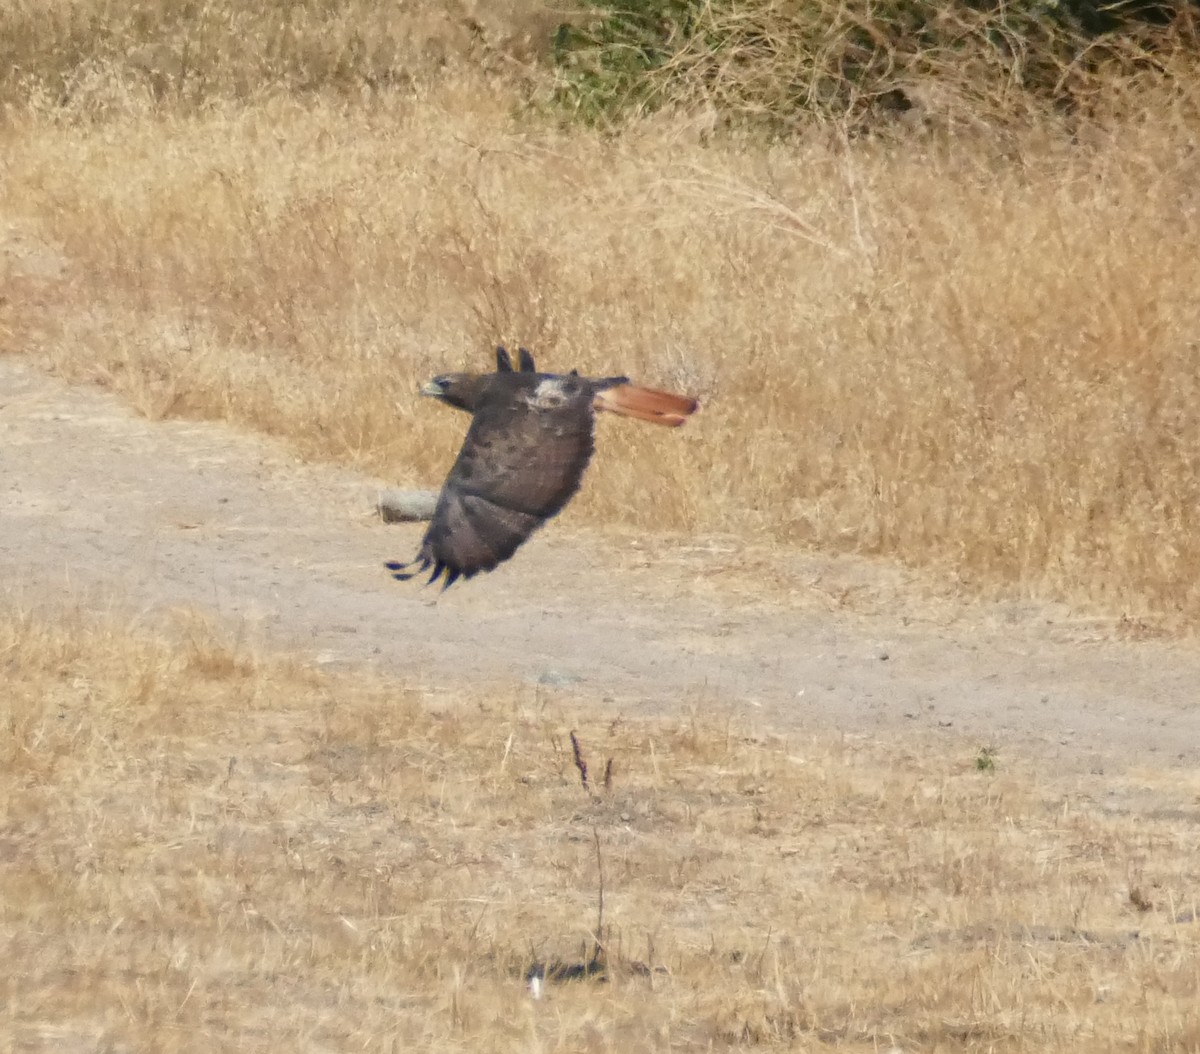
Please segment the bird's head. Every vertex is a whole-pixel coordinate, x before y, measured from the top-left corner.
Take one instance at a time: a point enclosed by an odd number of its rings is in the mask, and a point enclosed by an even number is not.
[[[473,413],[476,407],[480,394],[481,384],[484,379],[481,375],[462,373],[451,373],[436,376],[422,387],[420,395],[432,397],[456,408]]]

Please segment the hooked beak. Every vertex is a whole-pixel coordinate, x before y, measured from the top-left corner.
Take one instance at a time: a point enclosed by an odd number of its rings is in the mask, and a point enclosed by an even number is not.
[[[441,397],[445,394],[443,387],[435,381],[428,381],[420,390],[420,395],[432,397]]]

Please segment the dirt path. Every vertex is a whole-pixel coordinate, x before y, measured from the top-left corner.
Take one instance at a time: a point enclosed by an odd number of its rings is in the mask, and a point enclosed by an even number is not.
[[[906,599],[902,574],[867,562],[747,552],[727,543],[687,544],[666,539],[619,544],[570,527],[569,515],[531,542],[511,565],[442,595],[390,581],[380,562],[414,553],[421,526],[384,526],[371,512],[381,482],[331,468],[298,465],[280,446],[224,426],[173,421],[148,423],[99,390],[69,387],[13,359],[0,359],[0,574],[17,604],[102,606],[149,617],[182,604],[240,621],[279,645],[304,648],[325,662],[374,662],[453,686],[464,680],[513,679],[590,697],[618,712],[657,712],[694,705],[731,706],[782,732],[834,726],[852,733],[931,726],[1095,770],[1110,762],[1200,763],[1200,654],[1193,646],[1112,641],[1081,622],[1048,621],[1049,609],[968,608],[950,618]],[[831,598],[856,597],[847,611]]]

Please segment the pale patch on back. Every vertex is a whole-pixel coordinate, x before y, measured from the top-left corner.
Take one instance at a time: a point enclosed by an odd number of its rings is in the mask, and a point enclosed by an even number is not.
[[[559,409],[567,405],[578,391],[578,384],[572,384],[567,378],[544,378],[531,393],[523,393],[519,396],[536,410],[550,410]]]

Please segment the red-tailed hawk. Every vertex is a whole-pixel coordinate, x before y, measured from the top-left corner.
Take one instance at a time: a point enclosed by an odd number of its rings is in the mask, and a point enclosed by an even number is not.
[[[560,511],[577,491],[594,449],[593,429],[596,411],[605,411],[669,426],[679,426],[699,407],[696,399],[632,385],[626,376],[591,380],[576,373],[557,375],[537,372],[531,353],[519,348],[517,370],[502,346],[496,352],[497,372],[484,374],[454,373],[434,377],[421,392],[471,414],[473,419],[458,456],[442,488],[433,516],[416,558],[408,563],[387,562],[394,578],[405,581],[432,568],[429,584],[445,576],[444,588],[483,571],[489,571],[508,558],[542,524]]]

